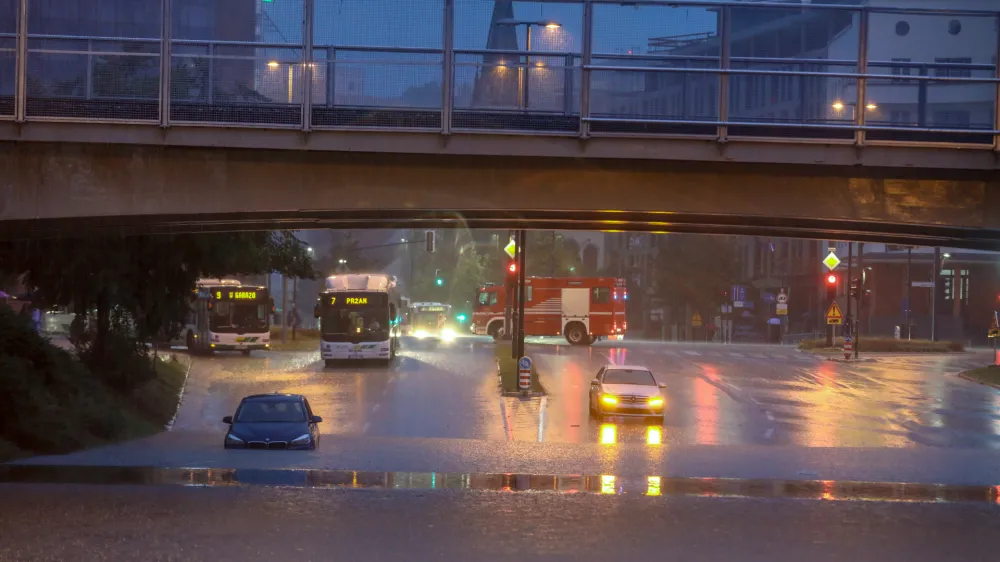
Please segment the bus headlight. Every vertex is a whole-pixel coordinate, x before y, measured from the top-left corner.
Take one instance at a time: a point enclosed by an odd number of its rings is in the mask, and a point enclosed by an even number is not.
[[[456,334],[454,330],[449,328],[443,328],[441,334],[442,339],[446,341],[451,341],[456,338]]]
[[[413,334],[415,338],[420,339],[426,338],[428,335],[427,331],[423,330],[416,330]]]

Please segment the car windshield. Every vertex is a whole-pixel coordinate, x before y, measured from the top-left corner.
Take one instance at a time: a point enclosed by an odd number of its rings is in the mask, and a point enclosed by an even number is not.
[[[296,400],[254,400],[245,402],[241,405],[235,419],[236,422],[249,423],[294,422],[305,422],[305,411],[301,402]]]
[[[623,369],[615,369],[613,370],[608,370],[605,374],[603,383],[608,384],[648,385],[655,385],[656,383],[650,371],[643,370]]]

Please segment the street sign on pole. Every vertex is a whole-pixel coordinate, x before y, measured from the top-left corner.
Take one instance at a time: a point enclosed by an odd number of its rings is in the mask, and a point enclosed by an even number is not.
[[[832,248],[829,253],[822,261],[823,265],[824,265],[831,271],[835,269],[841,262],[841,261],[837,256]]]
[[[835,301],[832,302],[826,314],[826,320],[828,325],[841,325],[843,322],[843,315],[839,307]]]
[[[508,241],[508,243],[503,249],[506,254],[512,259],[515,257],[516,253],[517,246],[513,238]]]
[[[691,323],[693,327],[702,327],[703,323],[703,320],[699,312],[694,312],[691,319]]]
[[[788,295],[783,287],[781,288],[779,293],[776,297],[777,304],[787,304],[788,300]]]
[[[851,335],[845,335],[844,339],[844,343],[843,352],[846,360],[850,359],[853,352],[853,341]]]
[[[786,316],[788,313],[788,304],[786,303],[781,303],[779,302],[776,306],[776,311],[777,315],[782,315]]]
[[[532,368],[532,360],[526,356],[522,356],[518,362],[518,384],[520,389],[524,390],[528,390],[531,388]]]

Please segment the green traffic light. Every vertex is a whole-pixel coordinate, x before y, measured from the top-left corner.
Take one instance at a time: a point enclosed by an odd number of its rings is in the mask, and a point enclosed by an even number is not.
[[[443,286],[444,282],[445,281],[441,278],[437,278],[436,281],[436,285],[439,286]]]
[[[456,318],[460,323],[464,323],[466,321],[467,317],[465,314],[458,314]]]

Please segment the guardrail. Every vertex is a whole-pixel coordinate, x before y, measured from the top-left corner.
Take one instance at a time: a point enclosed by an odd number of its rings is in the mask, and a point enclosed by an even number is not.
[[[772,3],[579,0],[517,2],[505,13],[507,3],[477,0],[398,0],[379,26],[370,25],[380,0],[349,0],[347,9],[319,0],[262,1],[243,13],[223,13],[226,3],[204,0],[198,17],[211,19],[213,28],[207,33],[190,13],[176,9],[172,0],[137,0],[138,7],[159,18],[159,34],[131,22],[136,16],[82,19],[69,31],[125,30],[118,33],[66,33],[65,21],[49,5],[17,0],[15,18],[0,18],[0,120],[93,122],[246,127],[525,134],[579,136],[674,136],[713,139],[790,139],[828,143],[944,144],[1000,150],[1000,73],[998,67],[1000,12],[938,9],[897,9],[837,5]],[[670,37],[647,37],[637,31],[641,20],[659,20],[678,31]],[[559,15],[546,19],[497,18],[526,12]],[[425,26],[405,27],[417,15],[432,20]],[[339,35],[354,36],[354,42],[333,41]],[[242,41],[212,35],[241,36]],[[355,26],[371,33],[351,33]]]

